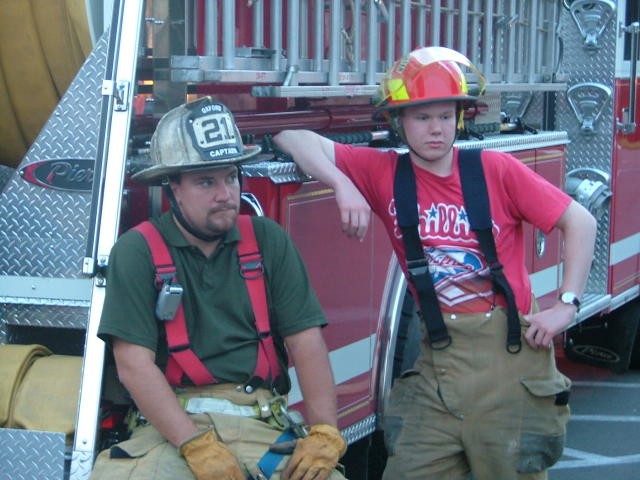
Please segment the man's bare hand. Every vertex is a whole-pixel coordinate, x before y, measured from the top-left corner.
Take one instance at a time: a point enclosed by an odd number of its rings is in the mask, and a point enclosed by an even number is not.
[[[342,231],[349,237],[355,237],[361,241],[364,239],[371,219],[371,209],[364,197],[356,187],[350,181],[335,189],[336,199],[340,213],[341,225]]]
[[[544,348],[551,348],[554,337],[561,332],[575,320],[576,309],[573,305],[568,305],[558,302],[553,307],[534,314],[527,315],[523,318],[530,324],[525,334],[525,339],[531,348],[535,349]]]

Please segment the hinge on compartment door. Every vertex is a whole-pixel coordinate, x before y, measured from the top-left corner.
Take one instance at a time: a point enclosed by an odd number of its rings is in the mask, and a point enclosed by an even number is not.
[[[102,95],[112,96],[114,100],[114,111],[127,111],[128,105],[130,82],[123,80],[114,81],[112,80],[104,80],[102,84]]]

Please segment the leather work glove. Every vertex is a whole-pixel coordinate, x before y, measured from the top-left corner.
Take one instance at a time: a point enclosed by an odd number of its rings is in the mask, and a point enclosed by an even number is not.
[[[246,476],[242,472],[240,465],[228,446],[221,442],[212,430],[207,430],[197,434],[183,442],[179,447],[179,452],[186,460],[189,467],[197,480],[245,480]]]
[[[311,427],[307,436],[296,441],[296,446],[286,468],[281,476],[282,480],[300,480],[305,479],[324,480],[328,479],[340,459],[346,450],[346,443],[337,428],[327,424],[319,424]]]

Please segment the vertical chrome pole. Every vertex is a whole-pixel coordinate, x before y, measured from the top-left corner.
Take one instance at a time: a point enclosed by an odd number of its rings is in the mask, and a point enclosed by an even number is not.
[[[360,72],[362,68],[362,43],[361,39],[362,25],[362,5],[360,1],[355,1],[354,9],[352,13],[353,17],[352,25],[353,25],[352,31],[353,59],[354,63],[353,70],[355,72]]]
[[[510,0],[508,11],[504,12],[505,26],[507,30],[507,43],[504,60],[506,60],[506,82],[513,82],[516,71],[516,61],[515,57],[516,53],[516,41],[517,17],[518,13],[516,7],[516,0]]]
[[[218,28],[217,23],[218,15],[217,0],[205,0],[204,18],[204,26],[205,30],[204,35],[204,40],[205,44],[204,53],[207,56],[216,56],[218,52],[217,48]]]
[[[400,22],[400,33],[401,37],[400,42],[400,49],[399,56],[410,52],[411,48],[411,36],[412,32],[411,15],[411,0],[401,0]]]
[[[271,30],[270,35],[271,43],[271,47],[274,51],[273,62],[273,70],[277,71],[281,70],[282,34],[282,16],[283,18],[282,0],[271,0]]]
[[[388,13],[386,43],[386,67],[387,69],[391,68],[396,58],[395,40],[396,26],[396,7],[395,2],[389,2],[387,9]]]
[[[541,50],[541,40],[543,35],[543,31],[538,31],[538,18],[540,10],[538,2],[530,2],[529,17],[529,28],[528,35],[530,50],[529,57],[529,61],[524,64],[524,81],[531,83],[536,81],[535,76],[535,72],[541,72],[540,63],[539,59]],[[522,48],[526,48],[525,44]]]
[[[339,84],[340,50],[341,50],[340,31],[340,23],[342,6],[342,2],[339,0],[331,0],[330,15],[330,34],[329,57],[329,67],[328,84],[331,86],[335,86]]]
[[[223,53],[223,69],[230,70],[235,68],[235,0],[224,0],[223,4],[222,21],[223,39],[222,49]]]
[[[493,66],[495,60],[493,56],[495,46],[497,43],[494,38],[493,33],[493,0],[484,0],[484,29],[482,37],[483,43],[483,73],[488,80],[495,70]]]
[[[417,9],[418,9],[417,16],[416,46],[426,46],[427,24],[427,8],[425,0],[421,0],[418,2]]]
[[[455,0],[448,0],[447,3],[446,13],[445,32],[445,46],[451,48],[456,49],[459,48],[455,45],[454,24]]]
[[[431,23],[432,27],[431,34],[431,46],[441,46],[441,5],[440,0],[433,0],[431,3],[432,7],[431,16]]]
[[[299,7],[298,40],[299,46],[298,50],[300,59],[309,59],[309,35],[312,30],[318,28],[315,24],[310,23],[309,8],[309,0],[302,0]]]
[[[314,11],[313,18],[314,16],[313,25],[317,27],[313,29],[314,35],[313,55],[314,61],[314,70],[320,72],[322,71],[324,58],[324,0],[314,0]]]
[[[458,51],[468,56],[469,50],[468,46],[469,44],[469,7],[468,2],[461,2],[459,13],[457,17],[458,43]]]
[[[374,0],[369,0],[368,4],[367,33],[367,51],[366,56],[367,60],[366,69],[366,84],[372,85],[377,83],[377,67],[379,59],[379,43],[380,41],[379,34],[378,11]]]
[[[295,74],[299,67],[299,36],[300,32],[299,28],[300,16],[300,4],[299,0],[289,0],[287,14],[287,68],[288,74]]]
[[[258,48],[264,48],[264,4],[263,0],[259,0],[252,3],[252,35],[253,45]]]
[[[479,20],[481,12],[480,0],[473,0],[473,3],[471,15],[471,42],[468,56],[474,64],[479,66],[481,62],[479,47],[480,47],[479,28],[480,23]]]

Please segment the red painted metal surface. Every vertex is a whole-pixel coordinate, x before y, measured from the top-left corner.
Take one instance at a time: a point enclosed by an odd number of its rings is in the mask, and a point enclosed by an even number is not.
[[[617,295],[640,283],[640,256],[637,251],[638,235],[640,235],[640,216],[637,211],[638,203],[638,186],[640,182],[640,128],[636,127],[635,133],[625,135],[620,130],[616,130],[612,155],[612,187],[613,195],[611,203],[611,221],[609,290],[612,295]],[[616,79],[614,96],[615,118],[622,118],[622,109],[627,107],[629,103],[629,79]],[[640,96],[637,96],[636,112],[640,112]]]

